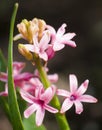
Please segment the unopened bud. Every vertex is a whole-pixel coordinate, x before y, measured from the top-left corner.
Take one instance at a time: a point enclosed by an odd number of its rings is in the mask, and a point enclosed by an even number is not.
[[[27,51],[27,49],[23,44],[19,44],[18,47],[19,52],[28,60],[32,60],[33,58],[33,56],[31,52],[30,53],[28,49]]]

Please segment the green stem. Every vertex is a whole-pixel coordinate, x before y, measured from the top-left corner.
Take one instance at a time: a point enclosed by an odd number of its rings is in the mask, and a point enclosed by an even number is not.
[[[40,59],[39,58],[35,58],[35,63],[40,75],[41,80],[45,88],[48,88],[51,84],[48,78],[47,74],[44,69],[42,64],[41,63]],[[65,114],[58,113],[54,116],[56,116],[56,119],[60,128],[60,130],[70,130],[70,129],[69,125],[65,116]],[[53,100],[51,101],[51,105],[59,110],[60,110],[61,104],[60,106],[60,102],[57,96],[54,96]]]
[[[18,104],[17,99],[15,88],[14,83],[12,68],[13,60],[13,34],[15,19],[18,7],[18,6],[17,2],[14,7],[14,9],[11,20],[10,29],[9,43],[8,52],[8,100],[10,113],[11,123],[12,121],[13,130],[24,130],[22,122],[20,113]]]

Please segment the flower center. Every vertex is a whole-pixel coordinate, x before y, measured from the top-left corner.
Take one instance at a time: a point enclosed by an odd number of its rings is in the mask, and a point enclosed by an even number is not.
[[[44,105],[44,101],[42,100],[38,100],[37,103],[42,106]]]
[[[71,95],[70,98],[71,102],[72,101],[76,100],[76,96],[75,95]]]

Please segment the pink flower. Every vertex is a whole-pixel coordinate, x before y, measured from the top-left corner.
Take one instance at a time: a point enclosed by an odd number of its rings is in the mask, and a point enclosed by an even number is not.
[[[76,47],[76,46],[75,42],[71,40],[76,34],[74,33],[68,33],[64,34],[65,32],[65,28],[67,25],[66,24],[62,24],[62,26],[58,29],[57,33],[55,30],[52,26],[48,25],[46,25],[46,27],[50,32],[52,38],[51,43],[52,46],[54,51],[58,51],[64,48],[65,47],[65,43],[66,44],[72,47]],[[50,48],[50,52],[54,52],[52,51],[51,50],[51,46]]]
[[[46,51],[49,46],[49,44],[48,44],[50,40],[49,34],[48,31],[45,31],[40,41],[38,41],[38,38],[36,34],[35,37],[33,39],[33,44],[32,45],[30,44],[26,44],[24,45],[26,49],[30,51],[31,52],[35,53],[36,54],[42,59],[45,61],[49,60],[48,59],[48,56],[46,52]]]
[[[58,110],[48,105],[48,104],[52,99],[56,91],[55,85],[54,87],[53,85],[47,89],[46,88],[45,92],[43,87],[39,87],[35,89],[35,96],[33,96],[30,94],[22,90],[20,91],[21,95],[22,98],[26,101],[31,104],[24,112],[25,119],[26,118],[27,118],[32,114],[34,113],[32,112],[36,112],[36,118],[35,118],[37,126],[40,126],[42,124],[45,114],[45,110],[46,110],[52,113],[57,113],[58,111]]]
[[[78,86],[77,79],[75,75],[71,75],[69,76],[70,86],[70,92],[65,90],[58,89],[57,92],[57,94],[65,97],[65,99],[62,105],[61,110],[60,112],[63,113],[70,109],[74,103],[76,111],[77,114],[81,114],[81,113],[83,110],[83,106],[81,102],[83,102],[96,103],[97,101],[97,99],[92,96],[85,94],[84,94],[86,91],[88,87],[89,80],[85,80],[78,89]]]
[[[21,73],[22,69],[25,67],[25,63],[21,62],[14,62],[13,65],[13,75],[15,86],[18,87],[22,88],[24,86],[25,82],[26,81],[27,81],[34,76],[33,74],[26,72]],[[8,74],[3,72],[0,72],[0,81],[2,81],[6,83],[5,86],[5,91],[1,92],[0,95],[4,96],[8,95],[8,84],[7,86],[8,80]]]
[[[32,95],[34,95],[36,88],[43,87],[43,85],[39,79],[39,78],[35,76],[36,77],[31,78],[26,82],[22,88],[23,90],[31,94]]]

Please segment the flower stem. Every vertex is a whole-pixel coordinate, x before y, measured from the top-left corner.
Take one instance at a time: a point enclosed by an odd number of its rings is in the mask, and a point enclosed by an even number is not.
[[[40,59],[37,57],[35,59],[35,63],[40,75],[41,80],[45,88],[48,88],[51,84],[48,78],[46,71],[45,71]],[[70,130],[70,129],[69,125],[65,116],[65,114],[58,113],[54,116],[56,116],[56,119],[60,128],[60,130]],[[59,110],[60,110],[61,105],[59,100],[57,96],[54,96],[54,97],[51,102],[51,105]]]

